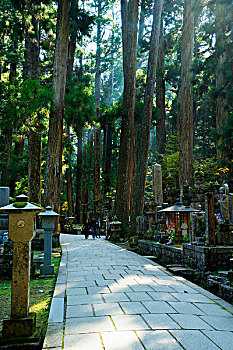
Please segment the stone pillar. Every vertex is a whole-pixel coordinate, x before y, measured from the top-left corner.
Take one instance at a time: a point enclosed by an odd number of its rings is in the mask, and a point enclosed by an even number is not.
[[[155,203],[159,205],[162,205],[163,201],[163,197],[162,182],[162,169],[160,164],[156,164],[152,166],[152,172],[153,188]]]
[[[0,207],[5,206],[9,204],[9,200],[10,188],[8,187],[0,187]]]
[[[233,193],[229,193],[229,220],[232,225],[233,223]]]
[[[40,268],[40,273],[43,275],[53,275],[54,273],[54,267],[55,266],[51,265],[52,243],[52,231],[49,229],[44,228],[44,263]]]
[[[8,232],[8,214],[0,214],[0,245],[2,241],[4,245],[3,238],[4,233],[6,236],[6,232]],[[10,188],[8,187],[0,187],[0,207],[5,206],[9,204],[9,198]],[[6,237],[8,237],[7,235]]]
[[[213,192],[209,192],[205,194],[205,207],[206,223],[206,227],[207,245],[210,246],[214,246],[215,244],[215,223],[214,204],[214,196]]]

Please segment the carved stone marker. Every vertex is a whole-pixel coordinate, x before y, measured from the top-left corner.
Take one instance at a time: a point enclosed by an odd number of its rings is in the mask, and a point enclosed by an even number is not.
[[[13,243],[13,264],[12,279],[11,302],[11,319],[3,319],[3,337],[7,338],[16,337],[25,337],[30,336],[34,333],[35,327],[35,314],[29,314],[29,303],[30,281],[31,242],[31,241],[35,234],[35,221],[36,213],[41,211],[41,208],[30,203],[28,203],[28,197],[23,195],[16,197],[16,203],[0,208],[0,212],[9,213],[9,236]]]
[[[152,176],[153,184],[154,200],[156,204],[161,205],[162,205],[163,201],[163,197],[162,182],[162,169],[160,164],[156,164],[152,166]]]
[[[215,245],[215,223],[214,204],[214,194],[213,192],[209,192],[205,194],[205,205],[206,225],[207,246],[211,246]]]

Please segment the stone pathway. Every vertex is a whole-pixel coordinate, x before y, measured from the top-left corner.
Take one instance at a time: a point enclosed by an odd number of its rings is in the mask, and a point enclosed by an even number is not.
[[[233,345],[233,307],[228,303],[181,277],[175,276],[170,273],[163,267],[149,260],[106,241],[102,238],[85,240],[83,236],[62,235],[61,240],[63,253],[60,267],[51,307],[48,327],[43,349],[86,350],[173,350],[185,349],[189,350],[214,349],[231,350]]]

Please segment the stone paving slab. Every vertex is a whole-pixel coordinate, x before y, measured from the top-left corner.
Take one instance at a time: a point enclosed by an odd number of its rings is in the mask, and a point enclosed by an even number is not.
[[[154,350],[175,350],[184,349],[188,350],[217,349],[230,350],[233,342],[233,306],[191,282],[182,277],[173,275],[160,265],[108,242],[102,238],[97,240],[90,239],[85,240],[83,236],[69,235],[61,235],[63,254],[52,303],[47,331],[43,349],[66,350]]]
[[[108,331],[114,331],[115,329],[113,324],[109,316],[100,316],[98,317],[86,317],[74,318],[70,318],[66,320],[65,331],[65,335],[68,334],[84,333],[88,333]],[[117,316],[112,316],[115,317]]]
[[[187,350],[201,350],[206,349],[211,350],[215,350],[220,349],[213,342],[202,333],[198,330],[172,330],[170,333],[174,336],[183,347]]]
[[[101,339],[99,334],[98,333],[95,333],[91,334],[84,334],[66,335],[64,338],[64,350],[85,350],[90,349],[101,350],[103,349]]]
[[[232,332],[218,331],[211,331],[205,330],[202,332],[218,346],[223,350],[230,350],[233,346],[233,334]]]
[[[57,347],[62,347],[63,331],[63,323],[57,323],[53,324],[48,324],[47,329],[46,336],[44,342],[44,347],[42,348],[47,349],[52,348],[56,346]]]
[[[137,334],[139,337],[145,348],[145,349],[150,350],[179,350],[183,349],[177,342],[169,333],[168,331],[161,330],[157,330],[155,331],[138,331]]]
[[[104,348],[107,350],[117,350],[121,349],[134,350],[143,350],[144,348],[140,342],[140,341],[135,332],[131,331],[127,331],[123,332],[117,332],[101,333],[102,338],[103,340]]]
[[[52,301],[50,309],[50,312],[48,322],[51,323],[58,323],[56,322],[62,323],[64,319],[64,298],[53,298]]]

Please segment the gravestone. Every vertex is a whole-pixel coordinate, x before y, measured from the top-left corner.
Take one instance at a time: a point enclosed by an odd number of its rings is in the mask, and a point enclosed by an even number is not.
[[[205,209],[206,225],[206,229],[207,245],[210,246],[214,246],[215,244],[215,223],[214,204],[214,196],[213,192],[207,192],[205,195]]]
[[[229,220],[232,225],[233,223],[233,193],[229,193]]]
[[[1,250],[3,250],[4,242],[8,240],[8,214],[0,214],[0,244]],[[8,187],[0,187],[0,207],[5,206],[9,204],[9,198],[10,188]]]
[[[152,166],[152,176],[153,186],[154,200],[156,204],[161,205],[162,205],[163,201],[163,197],[162,182],[162,169],[160,164],[156,164]]]

